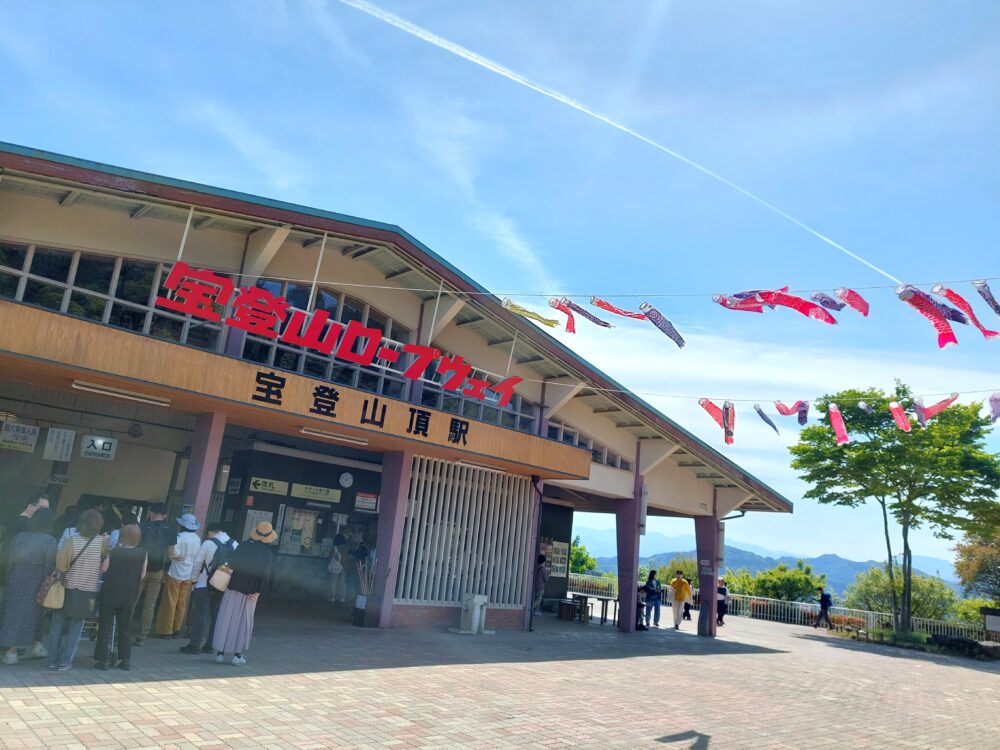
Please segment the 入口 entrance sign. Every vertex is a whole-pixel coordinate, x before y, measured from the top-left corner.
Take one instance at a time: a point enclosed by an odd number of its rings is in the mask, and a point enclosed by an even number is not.
[[[27,425],[9,421],[5,421],[0,429],[0,448],[21,452],[32,453],[35,449],[39,432],[39,426]]]
[[[47,433],[43,459],[45,460],[67,462],[71,461],[73,448],[75,442],[76,434],[75,430],[52,428],[48,428]]]
[[[341,490],[337,489],[296,483],[292,483],[291,488],[291,496],[302,499],[319,501],[327,503],[339,503],[341,499]]]
[[[288,482],[265,478],[252,477],[249,482],[249,490],[255,493],[263,493],[287,496],[289,487]]]
[[[81,440],[80,456],[84,458],[103,460],[114,460],[116,453],[118,444],[118,440],[110,437],[94,435],[84,435]]]

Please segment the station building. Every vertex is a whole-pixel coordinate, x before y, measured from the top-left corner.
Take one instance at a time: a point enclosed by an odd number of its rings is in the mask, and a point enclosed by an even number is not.
[[[46,487],[57,513],[70,504],[99,502],[139,511],[157,501],[227,525],[238,539],[263,519],[279,531],[271,599],[319,601],[329,598],[328,558],[337,532],[363,537],[374,548],[374,575],[365,616],[367,624],[381,627],[454,623],[464,594],[486,595],[488,627],[523,628],[529,621],[533,563],[540,548],[556,553],[550,594],[564,593],[573,510],[615,514],[622,609],[634,609],[639,541],[647,516],[691,517],[696,530],[701,590],[714,590],[722,552],[722,518],[746,512],[791,512],[791,503],[533,325],[508,311],[486,290],[397,226],[0,143],[0,514],[16,514],[31,494]],[[706,611],[699,632],[714,635],[714,617]],[[633,618],[624,615],[619,626],[628,632]]]

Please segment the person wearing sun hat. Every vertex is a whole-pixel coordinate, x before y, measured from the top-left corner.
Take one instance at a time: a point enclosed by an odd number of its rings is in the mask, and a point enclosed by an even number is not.
[[[183,624],[188,602],[194,560],[201,545],[201,540],[197,533],[200,525],[196,517],[190,513],[185,513],[176,519],[178,530],[176,542],[167,552],[172,562],[166,576],[163,596],[157,616],[155,635],[160,638],[173,638],[178,636]]]
[[[232,665],[239,666],[246,664],[245,652],[249,647],[253,629],[256,603],[269,578],[272,560],[272,549],[268,546],[278,537],[270,522],[260,522],[250,533],[248,539],[237,548],[230,559],[232,574],[229,584],[223,596],[213,636],[213,647],[217,652],[216,663],[224,663],[226,653],[233,653]]]

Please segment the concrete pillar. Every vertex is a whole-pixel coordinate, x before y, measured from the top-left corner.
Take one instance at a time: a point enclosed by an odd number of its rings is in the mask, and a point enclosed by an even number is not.
[[[199,415],[196,423],[184,487],[184,504],[193,506],[196,517],[204,524],[210,503],[220,455],[222,441],[226,424],[226,417],[223,413],[212,412]]]
[[[702,636],[715,637],[717,630],[717,601],[716,597],[718,582],[719,569],[722,562],[723,552],[721,541],[722,523],[713,516],[699,516],[695,519],[695,528],[700,596],[700,608],[698,620],[698,634]]]
[[[527,574],[525,584],[525,604],[523,622],[523,630],[532,630],[532,606],[534,595],[534,580],[537,556],[539,552],[543,486],[542,481],[532,482],[532,514],[529,529],[529,541],[527,567]]]
[[[636,490],[633,498],[620,502],[616,509],[616,523],[618,567],[619,609],[618,626],[622,632],[630,633],[634,631],[638,581],[639,523],[642,483],[641,477],[637,473]]]
[[[389,627],[397,578],[401,545],[407,506],[413,454],[409,451],[384,453],[383,459],[376,546],[376,564],[372,590],[368,598],[365,620],[366,626],[385,628]]]

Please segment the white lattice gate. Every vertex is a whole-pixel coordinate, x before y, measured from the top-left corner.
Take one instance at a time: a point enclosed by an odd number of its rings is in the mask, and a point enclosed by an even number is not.
[[[413,461],[408,504],[400,555],[395,600],[401,603],[438,604],[459,604],[464,593],[486,594],[491,606],[517,608],[524,607],[525,576],[529,573],[532,504],[530,479],[524,477],[417,455]]]

